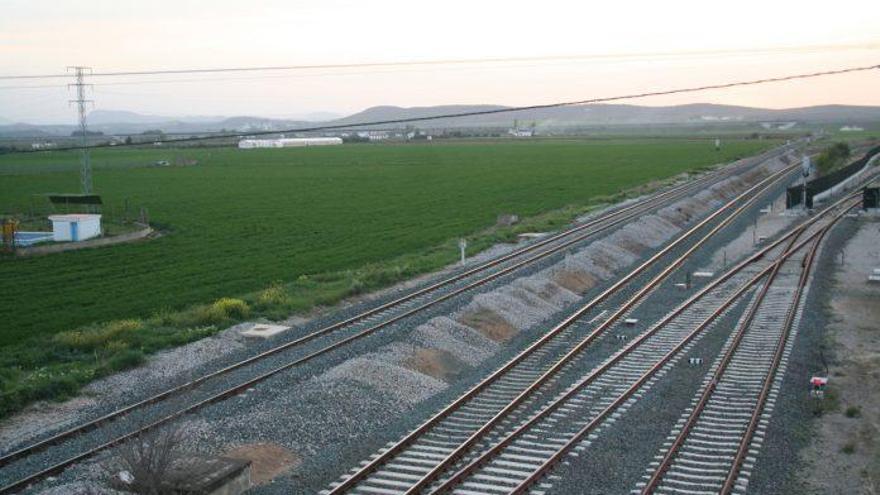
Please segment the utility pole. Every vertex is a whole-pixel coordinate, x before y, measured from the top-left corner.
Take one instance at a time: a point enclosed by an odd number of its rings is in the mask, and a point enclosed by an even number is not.
[[[78,107],[80,137],[81,149],[81,194],[92,194],[92,177],[90,159],[88,147],[87,127],[86,118],[87,113],[86,108],[88,103],[93,103],[93,100],[87,100],[85,97],[85,90],[86,86],[91,86],[84,83],[84,78],[86,71],[91,72],[91,68],[82,66],[69,66],[68,71],[74,70],[75,82],[68,86],[76,88],[76,100],[70,100],[70,103],[76,103]]]

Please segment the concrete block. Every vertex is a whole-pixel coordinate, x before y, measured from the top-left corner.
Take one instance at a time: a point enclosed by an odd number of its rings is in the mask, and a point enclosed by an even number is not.
[[[255,323],[249,328],[240,332],[242,336],[253,338],[261,338],[265,339],[286,331],[290,329],[291,327],[279,325],[259,323]]]

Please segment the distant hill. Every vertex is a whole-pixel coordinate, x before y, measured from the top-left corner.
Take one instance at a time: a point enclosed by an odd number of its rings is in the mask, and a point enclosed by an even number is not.
[[[369,108],[361,112],[333,121],[332,124],[349,124],[410,118],[418,118],[431,117],[439,115],[479,111],[503,109],[507,107],[493,105],[445,105],[443,106],[419,107],[404,108],[393,106],[378,106]],[[479,117],[468,117],[469,121],[483,120]]]
[[[419,127],[439,128],[452,127],[510,127],[516,119],[523,127],[534,123],[540,128],[566,127],[571,126],[661,125],[787,122],[793,121],[802,124],[859,124],[880,122],[880,107],[864,106],[828,105],[777,110],[737,106],[699,103],[683,105],[654,107],[619,104],[602,104],[527,110],[459,118],[443,118],[413,123]],[[347,125],[367,122],[432,117],[440,115],[505,109],[510,107],[495,105],[445,105],[425,107],[376,106],[346,117],[329,120],[312,120],[316,118],[331,118],[334,114],[322,113],[307,114],[300,119],[277,119],[252,116],[217,117],[207,116],[173,117],[140,114],[128,111],[112,110],[95,110],[88,115],[90,129],[108,134],[136,134],[152,129],[160,129],[169,134],[180,134],[225,131],[243,133],[282,130],[314,126],[318,122],[334,125]],[[75,126],[14,124],[8,121],[0,123],[0,136],[15,137],[69,136]],[[390,127],[384,124],[376,127]]]
[[[545,126],[562,125],[622,125],[645,124],[682,124],[686,123],[783,121],[792,120],[811,123],[836,122],[880,122],[880,107],[833,105],[777,110],[714,104],[694,104],[659,107],[613,104],[596,104],[591,105],[538,109],[452,119],[439,119],[417,125],[433,127],[487,125],[510,125],[515,118],[524,124],[535,122]],[[426,117],[445,114],[502,109],[507,107],[487,105],[471,105],[467,106],[444,106],[404,108],[389,106],[373,107],[333,123],[353,123]]]

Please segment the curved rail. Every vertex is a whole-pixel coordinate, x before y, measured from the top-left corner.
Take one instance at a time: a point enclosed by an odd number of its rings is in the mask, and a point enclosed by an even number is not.
[[[678,434],[664,455],[662,459],[642,491],[643,495],[651,494],[656,490],[671,465],[673,460],[697,422],[708,403],[744,337],[748,328],[756,315],[761,302],[769,290],[772,281],[772,277],[762,288],[758,298],[758,302],[752,306],[745,322],[740,325],[730,346],[723,355],[719,364]],[[832,221],[808,240],[817,239],[810,253],[814,253],[819,241],[837,220],[850,210],[856,206],[856,201],[834,217]],[[787,317],[779,340],[784,347],[797,306],[791,305],[788,313],[792,318]],[[801,293],[805,287],[808,274],[806,264],[801,274],[801,282],[795,291],[795,300],[799,303]],[[735,478],[738,465],[734,466],[726,479]],[[775,357],[768,374],[775,373],[773,366],[778,366],[778,362]],[[841,200],[829,209],[853,198],[852,195]],[[807,242],[802,242],[799,248],[803,247]],[[774,277],[778,270],[781,262],[774,272]]]
[[[803,267],[794,300],[787,313],[783,326],[783,331],[776,348],[769,372],[766,377],[754,411],[739,446],[730,470],[721,491],[722,495],[728,494],[732,492],[742,465],[745,459],[763,413],[785,350],[786,345],[794,323],[799,305],[808,283],[817,251],[824,237],[831,228],[824,230],[819,234],[802,263]]]

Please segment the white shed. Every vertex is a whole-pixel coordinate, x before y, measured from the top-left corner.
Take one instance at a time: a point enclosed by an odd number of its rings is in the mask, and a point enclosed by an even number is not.
[[[68,241],[77,242],[97,237],[101,235],[101,214],[64,214],[62,215],[52,215],[48,217],[53,225],[53,241]]]
[[[239,149],[270,148],[301,147],[312,146],[340,145],[344,143],[340,137],[313,137],[311,138],[291,138],[269,139],[242,139],[238,145]]]

